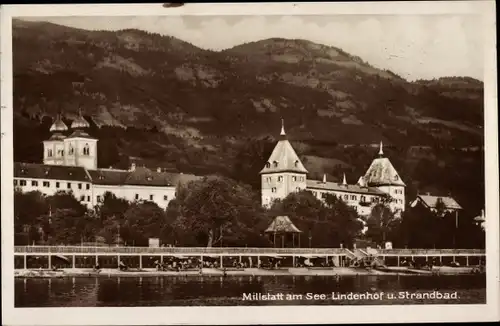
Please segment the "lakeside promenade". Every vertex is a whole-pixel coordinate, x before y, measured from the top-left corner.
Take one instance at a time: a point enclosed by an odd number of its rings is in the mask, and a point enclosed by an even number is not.
[[[141,269],[146,268],[154,268],[156,262],[163,263],[165,259],[195,259],[202,263],[206,261],[216,261],[219,267],[231,266],[234,261],[247,263],[251,266],[257,266],[262,262],[277,259],[283,262],[283,266],[294,267],[297,261],[306,259],[313,262],[316,267],[322,264],[338,267],[348,267],[351,262],[361,260],[368,257],[380,259],[388,266],[398,267],[408,261],[421,262],[438,262],[445,265],[455,261],[461,266],[474,266],[486,261],[485,251],[480,249],[374,249],[370,248],[358,249],[336,248],[249,248],[227,247],[157,247],[91,246],[14,246],[14,260],[16,269],[51,268],[55,266],[62,268],[90,268],[97,264],[104,268],[118,268],[121,261],[128,266]]]

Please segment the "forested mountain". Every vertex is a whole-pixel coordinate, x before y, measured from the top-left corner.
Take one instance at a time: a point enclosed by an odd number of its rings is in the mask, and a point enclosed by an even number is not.
[[[80,109],[94,122],[91,133],[99,139],[99,166],[127,167],[131,159],[153,167],[157,165],[179,171],[202,174],[221,173],[258,187],[260,180],[258,175],[279,131],[281,118],[285,119],[287,134],[313,177],[326,173],[332,181],[345,173],[352,184],[366,170],[377,150],[372,145],[384,140],[387,153],[409,187],[410,198],[418,189],[444,195],[450,192],[460,202],[476,210],[482,208],[484,199],[483,136],[483,83],[472,78],[451,76],[434,80],[407,81],[392,72],[378,69],[359,58],[340,49],[303,40],[270,39],[244,44],[219,52],[205,50],[178,39],[137,30],[107,31],[89,31],[46,23],[15,20],[13,24],[15,160],[40,163],[42,155],[41,141],[47,138],[51,119],[60,111],[69,122]]]

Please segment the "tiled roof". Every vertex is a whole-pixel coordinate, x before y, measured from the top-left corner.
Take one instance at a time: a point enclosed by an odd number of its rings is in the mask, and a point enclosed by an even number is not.
[[[52,180],[62,180],[75,181],[90,182],[91,180],[84,167],[39,164],[27,163],[14,163],[14,178],[21,178],[43,179]]]
[[[101,185],[120,185],[124,184],[127,177],[130,171],[124,170],[102,169],[97,170],[88,170],[88,171],[92,178],[94,184]]]
[[[446,209],[462,209],[462,208],[456,201],[456,200],[451,197],[447,196],[442,196],[422,195],[418,195],[418,197],[427,207],[432,208],[436,208],[436,205],[439,198],[441,198],[444,204]]]
[[[265,166],[259,173],[263,174],[281,172],[289,172],[308,173],[295,151],[286,137],[283,129],[282,131],[281,138],[276,145]]]
[[[365,181],[368,186],[379,186],[388,185],[401,186],[405,186],[405,183],[401,179],[397,172],[388,158],[382,157],[374,159],[364,176]]]
[[[95,139],[95,138],[89,135],[89,134],[82,130],[76,130],[67,138],[82,138]]]
[[[334,191],[352,193],[366,194],[375,195],[381,195],[385,193],[376,188],[368,187],[362,187],[358,185],[345,185],[341,183],[329,182],[325,182],[317,180],[306,180],[306,185],[307,189],[312,189]]]
[[[299,230],[292,222],[289,218],[288,216],[277,216],[265,231],[266,233],[270,232],[283,233],[300,233],[303,232]]]
[[[171,181],[167,173],[163,172],[159,172],[153,171],[145,167],[136,167],[133,171],[129,172],[128,176],[126,178],[124,183],[128,185],[134,185],[157,186],[172,186]]]

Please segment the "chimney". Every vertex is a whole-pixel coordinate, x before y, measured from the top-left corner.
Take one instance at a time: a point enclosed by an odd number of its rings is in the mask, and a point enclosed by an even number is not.
[[[322,182],[325,183],[326,183],[326,173],[325,175],[324,173]]]
[[[344,172],[343,176],[343,180],[342,184],[343,186],[347,186],[346,176]]]
[[[158,167],[157,170],[158,173],[161,173],[162,172],[162,168],[160,167]]]
[[[132,163],[130,168],[129,171],[135,171],[136,165],[135,163]]]
[[[430,192],[427,192],[426,195],[429,196],[431,195]]]

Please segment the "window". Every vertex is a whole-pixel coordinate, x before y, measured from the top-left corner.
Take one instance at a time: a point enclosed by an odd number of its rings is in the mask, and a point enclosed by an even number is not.
[[[272,178],[271,177],[267,177],[266,179],[268,183],[271,183]]]
[[[90,188],[90,184],[86,184],[86,189],[89,190]]]
[[[18,183],[17,180],[14,180],[14,186],[17,186]]]
[[[150,195],[149,198],[152,202],[153,201],[154,195]]]
[[[97,202],[101,202],[101,196],[97,196]]]
[[[398,181],[399,180],[399,176],[397,175],[395,175],[394,178],[395,181]]]
[[[361,202],[366,202],[366,197],[365,196],[361,196]]]
[[[57,152],[57,155],[60,156],[64,156],[64,150],[59,149]]]
[[[43,181],[43,187],[50,187],[50,182],[47,181]]]
[[[56,182],[56,188],[59,188],[60,187],[60,183],[58,182]]]
[[[296,187],[296,191],[299,192],[301,190],[300,187]]]
[[[26,180],[19,180],[19,185],[22,186],[26,186]]]
[[[67,184],[67,188],[70,189],[71,189],[71,183],[68,182]]]
[[[348,200],[349,198],[349,196],[348,195],[344,195],[344,200]]]
[[[295,162],[295,167],[298,167],[299,166],[299,162],[297,159]]]
[[[321,193],[321,198],[325,199],[327,197],[327,193]]]
[[[271,166],[270,162],[267,162],[266,164],[266,168],[270,168]]]
[[[294,181],[294,183],[297,179],[297,177],[296,176],[292,176],[292,181]]]
[[[80,201],[85,201],[85,196],[81,195],[83,196],[80,196]]]
[[[168,196],[166,195],[164,195],[164,201],[168,201]]]
[[[272,189],[272,193],[276,193],[277,190],[274,186]]]
[[[278,182],[282,182],[283,178],[282,176],[278,176]]]
[[[351,195],[351,200],[356,200],[357,198],[357,196],[355,195]]]
[[[139,199],[139,195],[137,194],[135,194],[135,200],[138,200]]]
[[[73,146],[70,145],[69,149],[68,153],[69,151],[69,155],[73,155],[74,154],[74,150]]]
[[[80,183],[78,183],[78,189],[82,189],[82,184]]]
[[[278,162],[276,161],[274,161],[273,164],[274,167],[277,167],[278,166]]]
[[[48,157],[52,157],[53,156],[53,152],[52,149],[48,149],[47,154]]]
[[[31,182],[32,187],[33,186],[38,186],[38,181],[34,180]]]
[[[87,201],[90,202],[90,196],[87,196]]]
[[[90,149],[88,143],[86,143],[83,149],[83,155],[88,155],[86,156],[90,155]]]

